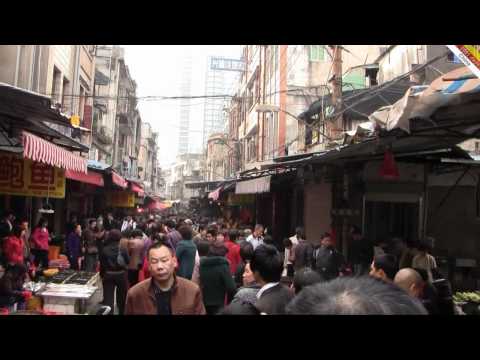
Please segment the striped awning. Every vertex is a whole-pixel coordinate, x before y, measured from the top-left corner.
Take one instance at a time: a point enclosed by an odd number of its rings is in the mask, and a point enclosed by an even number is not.
[[[96,172],[88,170],[87,174],[70,170],[66,170],[65,175],[66,178],[72,180],[89,184],[94,185],[100,187],[104,187],[104,180],[102,175]]]
[[[23,157],[34,161],[47,164],[56,167],[83,173],[87,173],[87,161],[86,159],[43,139],[26,131],[22,131]]]
[[[214,201],[218,200],[219,196],[220,196],[220,192],[222,188],[223,187],[221,187],[217,188],[217,189],[213,191],[208,194],[208,198],[214,200]]]
[[[130,182],[131,190],[136,193],[137,193],[138,196],[143,197],[145,194],[144,189],[140,186],[132,182]]]

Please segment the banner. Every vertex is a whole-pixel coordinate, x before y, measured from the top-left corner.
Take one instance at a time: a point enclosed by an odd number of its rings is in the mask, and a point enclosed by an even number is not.
[[[25,159],[18,155],[6,153],[0,153],[0,194],[5,194],[21,196],[57,198],[65,198],[65,177],[64,170],[59,168]]]
[[[478,77],[480,78],[480,45],[447,45],[448,48]]]
[[[135,193],[128,191],[107,191],[106,194],[106,200],[107,206],[114,207],[131,208],[135,207]]]
[[[255,201],[255,195],[253,194],[237,194],[229,193],[227,203],[227,205],[233,206],[238,205],[249,205],[254,203]]]

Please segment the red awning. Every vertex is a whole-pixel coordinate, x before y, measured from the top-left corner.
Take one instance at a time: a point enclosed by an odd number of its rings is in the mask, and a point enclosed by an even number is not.
[[[211,192],[208,194],[208,198],[214,200],[214,201],[218,200],[219,196],[220,196],[220,192],[222,188],[223,187],[220,187],[215,190],[216,191]]]
[[[87,161],[86,159],[56,145],[28,132],[24,131],[22,133],[23,153],[23,157],[34,161],[44,163],[56,167],[79,172],[86,174],[87,172]]]
[[[130,182],[131,188],[133,192],[137,193],[140,197],[144,196],[144,191],[142,187],[132,182]]]
[[[163,210],[169,208],[169,206],[159,201],[156,200],[154,201],[148,205],[148,209],[151,210]]]
[[[114,172],[112,172],[112,182],[116,185],[124,189],[126,189],[128,186],[128,182],[122,177],[116,173]]]
[[[66,170],[65,175],[67,179],[69,179],[85,183],[91,184],[96,186],[103,187],[104,185],[104,180],[102,175],[96,172],[90,171],[86,174],[70,170]]]

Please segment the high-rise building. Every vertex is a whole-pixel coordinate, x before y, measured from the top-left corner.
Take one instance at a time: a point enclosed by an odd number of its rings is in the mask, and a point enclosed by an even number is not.
[[[187,99],[181,99],[179,103],[179,132],[178,151],[177,155],[182,155],[189,152],[189,145],[190,141],[189,137],[190,131],[190,119],[191,99],[185,98]],[[188,54],[184,59],[183,69],[180,84],[180,96],[191,96],[192,80],[192,55]]]
[[[239,78],[240,73],[243,71],[244,64],[241,60],[210,56],[207,62],[205,89],[205,95],[210,96],[233,95],[234,88]],[[214,133],[224,133],[227,120],[226,114],[224,110],[229,107],[230,97],[207,98],[205,99],[204,112],[203,137],[202,147],[205,149],[209,136]]]

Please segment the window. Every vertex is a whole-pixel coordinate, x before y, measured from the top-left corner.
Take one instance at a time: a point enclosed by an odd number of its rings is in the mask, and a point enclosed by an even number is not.
[[[70,87],[69,88],[70,83],[67,78],[63,77],[62,96],[62,100],[61,102],[63,111],[67,112],[71,110],[71,105],[72,99]]]
[[[310,45],[309,48],[309,60],[312,62],[324,61],[324,50],[323,45]]]
[[[61,103],[61,73],[54,65],[53,73],[52,88],[51,92],[52,100],[55,104],[57,103]]]

